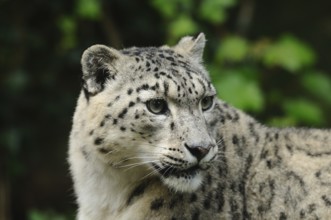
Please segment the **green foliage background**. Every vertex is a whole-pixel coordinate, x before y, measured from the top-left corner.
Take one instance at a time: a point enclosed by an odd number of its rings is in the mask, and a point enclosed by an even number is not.
[[[73,111],[80,86],[80,56],[87,47],[96,43],[106,44],[119,49],[131,46],[157,46],[165,43],[174,44],[180,37],[204,32],[208,39],[205,55],[205,64],[210,72],[220,97],[235,106],[248,112],[264,123],[274,126],[291,126],[330,127],[331,123],[331,68],[330,63],[331,39],[331,16],[328,10],[331,6],[331,2],[319,0],[313,2],[296,0],[289,1],[237,0],[147,0],[143,1],[115,0],[61,0],[53,1],[31,0],[27,2],[22,0],[0,0],[0,89],[1,93],[0,176],[0,204],[0,219],[57,220],[73,219],[75,209],[73,193],[66,158],[67,145]]]

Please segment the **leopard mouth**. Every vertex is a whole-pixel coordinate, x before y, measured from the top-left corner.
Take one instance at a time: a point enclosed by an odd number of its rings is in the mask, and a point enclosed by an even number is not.
[[[199,188],[202,184],[204,177],[205,177],[204,170],[206,170],[210,167],[209,164],[197,164],[190,167],[186,169],[179,169],[170,165],[165,166],[162,163],[162,167],[154,163],[152,163],[153,168],[159,173],[161,181],[168,187],[176,191],[185,192],[193,192]]]
[[[196,165],[186,169],[181,169],[175,168],[171,166],[166,166],[161,168],[161,167],[154,163],[152,164],[154,168],[154,169],[158,171],[159,174],[166,178],[171,176],[175,177],[180,178],[180,177],[191,178],[195,176],[200,172],[203,170],[207,169],[205,168],[200,167],[202,166]]]

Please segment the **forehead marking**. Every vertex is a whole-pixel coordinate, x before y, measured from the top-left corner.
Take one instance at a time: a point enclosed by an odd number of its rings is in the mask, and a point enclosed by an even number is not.
[[[139,75],[142,76],[142,72],[145,76],[152,74],[157,83],[153,84],[143,82],[146,78],[141,78],[142,85],[132,89],[138,93],[142,90],[151,90],[156,91],[162,88],[164,96],[170,95],[170,87],[170,83],[174,83],[174,92],[177,98],[182,97],[194,96],[196,97],[200,95],[205,94],[207,90],[212,89],[211,83],[206,78],[199,68],[196,68],[190,60],[170,49],[167,49],[152,47],[146,48],[133,48],[125,49],[125,53],[133,58],[137,63],[137,69],[136,67],[137,74],[135,78],[139,80]],[[131,88],[126,91],[128,95],[132,95],[132,90]],[[124,116],[126,111],[124,111],[120,116]],[[162,82],[158,79],[162,78]],[[161,86],[159,86],[159,82]]]
[[[168,82],[164,81],[163,83],[164,89],[164,95],[167,96],[169,88],[169,86]]]

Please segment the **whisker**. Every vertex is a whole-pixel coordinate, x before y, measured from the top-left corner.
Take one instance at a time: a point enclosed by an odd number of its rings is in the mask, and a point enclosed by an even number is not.
[[[161,168],[155,169],[149,168],[153,170],[152,171],[146,175],[144,176],[140,179],[138,180],[141,181],[146,178],[156,173],[158,173],[159,170],[161,170]]]
[[[146,161],[135,163],[127,164],[119,167],[122,168],[126,168],[130,169],[135,167],[148,164],[153,163],[159,161],[157,160],[154,160],[150,161]]]
[[[154,154],[147,155],[149,154],[142,156],[138,156],[126,157],[121,160],[116,162],[115,165],[118,165],[122,163],[126,162],[130,160],[134,160],[139,159],[137,160],[153,159],[157,158],[159,155],[156,154],[152,155]]]

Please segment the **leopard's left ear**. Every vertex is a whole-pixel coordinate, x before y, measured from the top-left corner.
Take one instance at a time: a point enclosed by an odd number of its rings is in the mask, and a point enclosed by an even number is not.
[[[204,33],[200,33],[196,38],[189,36],[184,37],[174,46],[174,50],[177,50],[178,52],[186,54],[192,57],[192,58],[200,63],[202,63],[203,57],[203,52],[205,47],[206,39]]]

